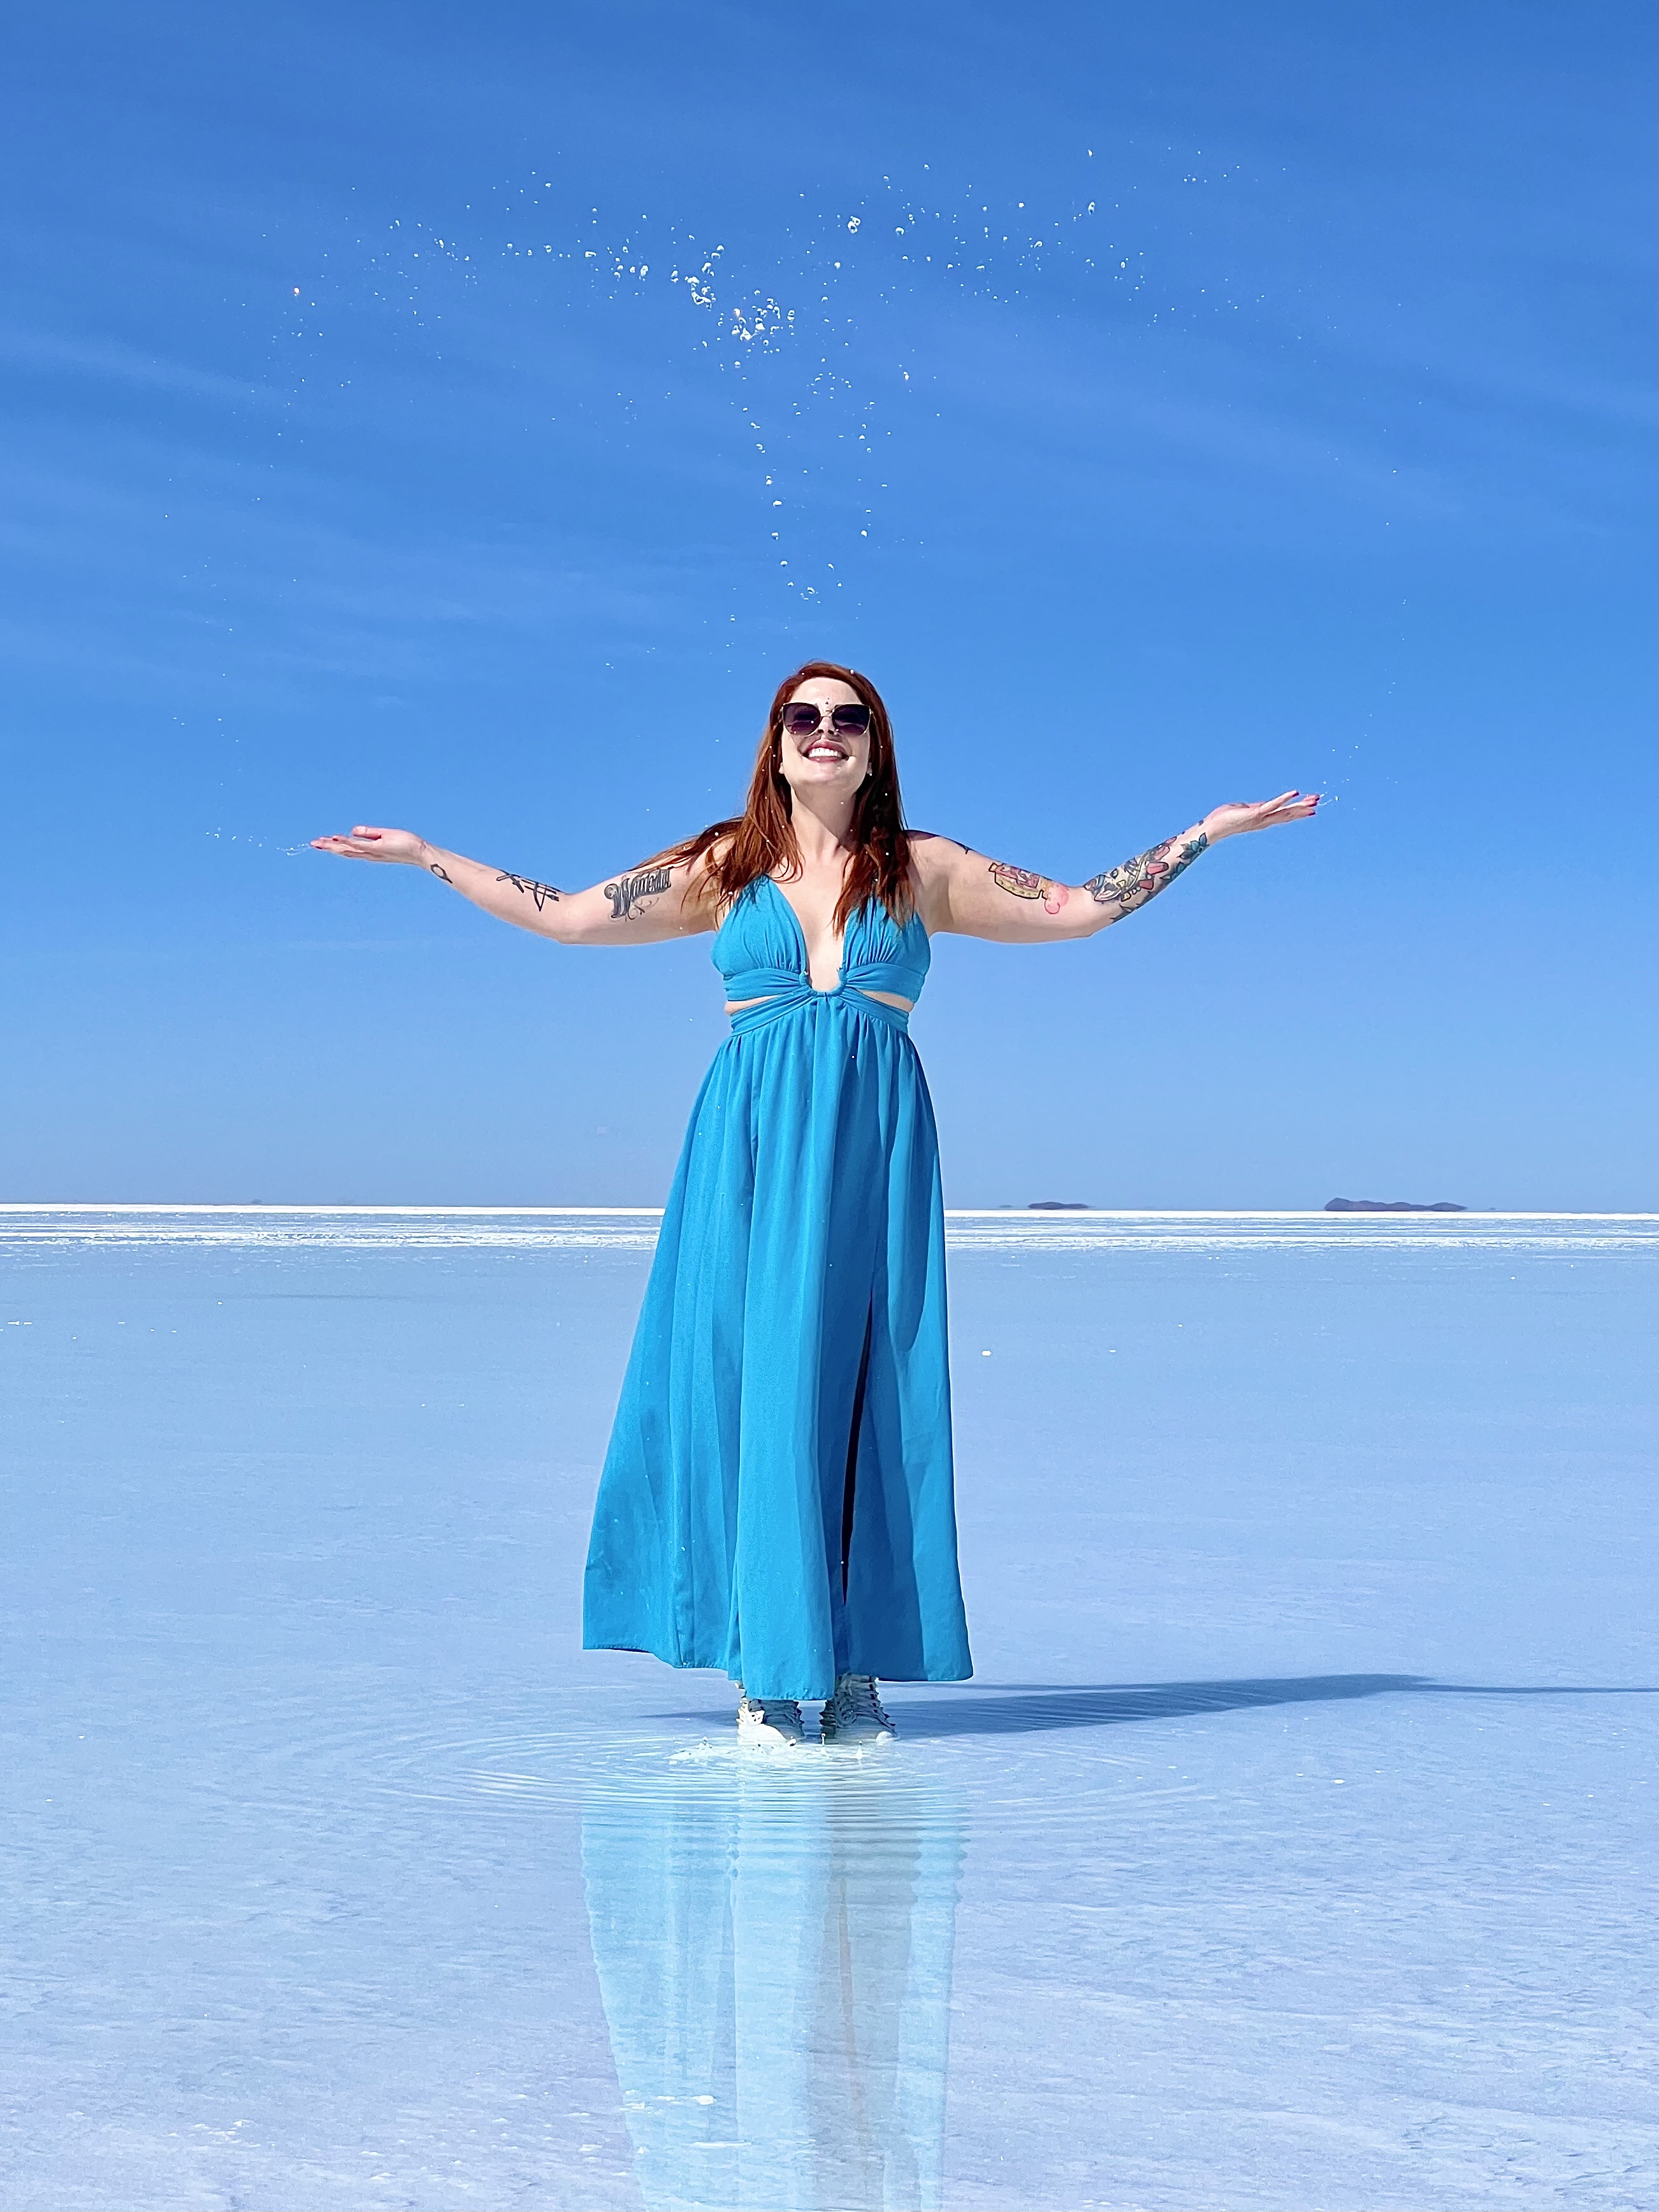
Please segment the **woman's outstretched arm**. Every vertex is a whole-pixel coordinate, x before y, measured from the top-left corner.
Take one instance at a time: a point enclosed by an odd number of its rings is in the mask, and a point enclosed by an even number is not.
[[[435,847],[410,831],[359,825],[350,833],[313,839],[313,848],[348,858],[420,867],[494,917],[565,944],[626,945],[660,941],[713,928],[715,918],[700,864],[649,862],[586,890],[568,890]]]
[[[1311,817],[1320,798],[1291,791],[1268,801],[1226,803],[1185,830],[1073,886],[993,860],[944,837],[916,832],[912,846],[922,917],[931,934],[952,932],[1009,943],[1039,943],[1088,936],[1119,921],[1166,890],[1200,856],[1226,837]]]

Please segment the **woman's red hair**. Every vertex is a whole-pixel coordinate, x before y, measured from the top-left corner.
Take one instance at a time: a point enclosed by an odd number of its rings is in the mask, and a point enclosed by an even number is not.
[[[905,828],[890,720],[877,687],[860,672],[837,664],[815,660],[799,668],[780,685],[772,703],[743,815],[716,823],[656,858],[661,863],[678,866],[701,861],[719,908],[727,908],[752,883],[767,875],[791,880],[801,873],[801,859],[791,816],[792,795],[781,770],[782,711],[803,681],[829,678],[848,684],[871,710],[869,773],[855,799],[850,833],[852,851],[833,921],[838,933],[864,904],[878,900],[901,927],[915,910],[908,837]]]

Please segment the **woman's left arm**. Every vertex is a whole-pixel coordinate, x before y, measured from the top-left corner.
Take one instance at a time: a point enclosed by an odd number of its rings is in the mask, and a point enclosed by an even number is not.
[[[1267,801],[1225,803],[1182,832],[1074,886],[997,861],[942,837],[915,832],[913,848],[922,917],[930,934],[957,933],[1008,943],[1041,943],[1089,936],[1125,917],[1167,889],[1202,853],[1228,837],[1313,817],[1320,797],[1291,791]]]

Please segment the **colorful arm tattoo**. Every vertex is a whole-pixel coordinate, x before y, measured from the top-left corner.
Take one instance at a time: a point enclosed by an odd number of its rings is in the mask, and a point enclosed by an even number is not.
[[[1182,841],[1178,854],[1170,858],[1176,840],[1166,840],[1123,864],[1087,880],[1085,887],[1098,904],[1115,904],[1122,914],[1133,911],[1168,887],[1208,846],[1207,834],[1201,831]]]
[[[1067,902],[1067,887],[1033,873],[995,860],[988,865],[988,873],[1000,889],[1018,899],[1042,902],[1048,914],[1057,915]]]

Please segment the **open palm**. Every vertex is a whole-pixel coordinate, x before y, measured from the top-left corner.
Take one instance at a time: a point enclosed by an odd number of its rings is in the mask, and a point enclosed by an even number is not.
[[[1205,827],[1212,842],[1222,837],[1261,830],[1313,817],[1320,802],[1320,796],[1291,790],[1267,800],[1255,802],[1227,802],[1213,809],[1206,819]]]
[[[313,848],[342,856],[410,865],[419,863],[424,849],[424,841],[416,834],[403,830],[357,825],[349,835],[334,834],[311,840]]]

